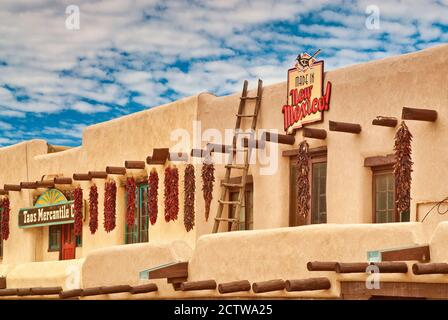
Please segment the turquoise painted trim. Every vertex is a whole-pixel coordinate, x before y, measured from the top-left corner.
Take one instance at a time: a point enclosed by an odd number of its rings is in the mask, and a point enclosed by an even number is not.
[[[162,264],[152,268],[143,270],[144,271],[139,272],[139,279],[144,280],[148,280],[149,278],[149,274],[151,271],[166,267],[172,265],[176,264],[179,262],[177,261],[173,262],[167,263],[166,264]]]
[[[73,220],[69,220],[54,222],[45,223],[41,224],[37,224],[26,226],[19,226],[19,228],[24,229],[32,228],[37,227],[49,226],[54,225],[58,225],[74,223],[74,218]]]

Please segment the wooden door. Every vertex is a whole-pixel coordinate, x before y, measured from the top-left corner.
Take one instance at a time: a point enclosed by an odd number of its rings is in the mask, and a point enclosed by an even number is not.
[[[64,260],[75,259],[76,242],[74,234],[74,224],[66,224],[62,225],[62,232],[61,243],[62,241],[61,250],[61,260]]]

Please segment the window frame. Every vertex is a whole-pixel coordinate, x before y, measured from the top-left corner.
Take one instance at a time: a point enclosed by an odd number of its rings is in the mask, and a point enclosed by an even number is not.
[[[382,223],[377,221],[376,213],[377,209],[376,202],[376,193],[377,195],[376,186],[376,177],[380,175],[390,174],[394,175],[394,164],[387,164],[389,165],[371,166],[372,176],[372,223]],[[393,216],[392,214],[393,221],[388,223],[400,222],[400,220],[397,213],[397,209],[395,204],[396,196],[396,190],[395,181],[394,181],[393,204]]]
[[[311,225],[312,219],[312,214],[313,196],[312,192],[313,188],[313,164],[320,163],[327,163],[327,169],[326,182],[327,184],[328,168],[328,154],[326,145],[321,147],[311,148],[309,150],[309,179],[310,193],[309,210],[307,216],[306,221],[300,221],[292,209],[295,208],[296,196],[292,191],[292,185],[296,186],[296,182],[294,178],[293,182],[293,175],[292,170],[296,170],[296,163],[297,153],[291,154],[289,156],[289,168],[290,172],[289,177],[289,220],[289,227],[293,227],[305,225]],[[293,188],[297,192],[296,187]]]
[[[240,229],[238,225],[238,231],[251,230],[253,230],[254,219],[253,212],[253,182],[252,180],[248,182],[246,182],[245,190],[244,209],[244,225],[245,229]],[[251,220],[247,219],[250,217],[250,208],[246,205],[247,201],[247,197],[248,193],[252,195],[252,218]],[[229,201],[231,198],[231,194],[239,194],[239,188],[235,187],[232,187],[228,189],[229,191],[229,195],[228,193]],[[231,205],[228,209],[228,217],[231,218],[233,217],[234,207],[236,205]],[[232,228],[232,224],[230,221],[228,224],[228,231],[232,231],[231,228]],[[252,229],[249,229],[249,227],[252,223]]]
[[[137,181],[135,191],[136,195],[135,218],[136,225],[134,224],[137,228],[136,232],[129,232],[128,227],[125,220],[124,237],[124,244],[128,244],[145,243],[149,242],[149,226],[150,228],[148,205],[148,197],[146,197],[146,214],[142,216],[143,200],[143,194],[145,191],[148,195],[149,188],[149,184],[147,180]],[[146,234],[147,239],[144,241],[142,241],[142,227],[141,220],[143,216],[146,217],[146,222],[147,228],[146,227],[147,236]],[[125,192],[125,208],[127,208],[127,195]],[[136,234],[136,241],[134,241],[135,237],[129,235]],[[126,221],[126,212],[124,218]]]
[[[327,174],[328,166],[327,155],[326,153],[324,154],[317,154],[315,157],[311,156],[310,163],[310,173],[309,177],[310,183],[309,182],[310,188],[310,207],[308,216],[307,221],[308,224],[318,224],[327,223],[327,211],[326,209],[325,218],[325,222],[323,222],[313,223],[313,181],[314,177],[313,170],[313,165],[318,164],[325,163],[326,165],[325,187],[325,203],[327,200]],[[326,207],[327,209],[327,205],[326,203]]]

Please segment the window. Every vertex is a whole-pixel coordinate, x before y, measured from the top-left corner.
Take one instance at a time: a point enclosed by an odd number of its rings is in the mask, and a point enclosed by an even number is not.
[[[410,213],[409,211],[402,213],[401,217],[397,217],[395,206],[395,182],[392,165],[385,167],[372,167],[373,173],[373,221],[377,223],[402,222],[410,221]]]
[[[50,225],[49,228],[49,243],[48,250],[49,252],[60,251],[61,247],[62,227],[62,225]],[[78,236],[76,236],[76,247],[81,247],[82,245],[82,235]],[[71,224],[70,232],[74,235],[74,224]]]
[[[253,184],[251,183],[246,185],[245,192],[244,207],[241,207],[239,214],[239,221],[238,230],[253,230]],[[229,201],[237,201],[239,196],[239,189],[230,189]],[[236,217],[235,216],[236,205],[231,205],[230,218]],[[232,224],[230,222],[227,230],[231,231]]]
[[[134,225],[130,227],[126,225],[125,232],[125,243],[127,244],[144,242],[148,242],[149,232],[148,234],[149,226],[148,197],[148,184],[138,184],[136,188],[135,215],[135,220]]]
[[[308,216],[306,221],[299,221],[301,220],[297,215],[297,188],[296,181],[297,177],[296,170],[297,164],[296,155],[290,157],[290,202],[289,206],[290,210],[289,223],[290,226],[295,226],[307,224],[327,223],[326,190],[327,164],[327,156],[326,147],[321,147],[319,148],[313,148],[309,150],[310,158],[310,189],[311,194],[310,213]]]
[[[61,225],[53,225],[49,226],[49,246],[48,251],[58,251],[60,250],[61,242]]]

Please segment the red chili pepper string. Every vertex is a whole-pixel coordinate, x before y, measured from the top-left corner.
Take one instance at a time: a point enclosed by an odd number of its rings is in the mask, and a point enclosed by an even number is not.
[[[74,233],[77,237],[78,236],[82,234],[83,215],[82,211],[83,207],[83,193],[81,187],[76,187],[73,192],[74,200]]]
[[[128,177],[126,181],[126,185],[127,201],[126,222],[129,227],[133,227],[135,220],[135,211],[136,189],[136,183],[134,178],[132,177]]]
[[[114,181],[107,181],[105,184],[105,188],[104,209],[104,228],[107,233],[115,229],[116,223],[116,193],[117,189]]]
[[[158,210],[158,187],[159,181],[158,174],[156,170],[152,170],[154,171],[151,171],[148,179],[148,208],[150,220],[151,224],[154,225],[155,224],[157,220]]]
[[[188,164],[185,169],[184,176],[184,224],[187,231],[188,232],[194,228],[195,222],[195,210],[194,206],[195,202],[195,173],[193,164]]]
[[[89,209],[90,217],[89,226],[91,234],[95,234],[98,228],[98,195],[97,186],[93,184],[90,188],[89,195]]]
[[[8,197],[6,197],[1,200],[0,205],[2,210],[1,214],[2,214],[1,220],[1,224],[0,228],[1,238],[6,241],[9,237],[9,228],[10,208],[10,202]]]

